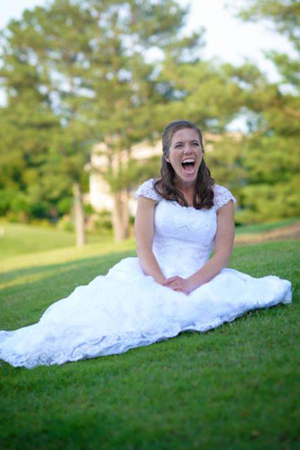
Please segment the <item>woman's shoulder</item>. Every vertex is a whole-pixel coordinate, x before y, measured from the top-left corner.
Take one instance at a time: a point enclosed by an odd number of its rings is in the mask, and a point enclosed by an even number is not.
[[[231,200],[235,203],[236,203],[236,199],[235,198],[229,190],[225,187],[221,185],[215,184],[214,186],[213,184],[214,198],[214,206],[217,210],[226,204]]]
[[[156,179],[152,178],[151,178],[140,185],[134,196],[137,200],[139,196],[143,196],[147,198],[149,198],[158,202],[162,198],[155,189],[154,186]]]

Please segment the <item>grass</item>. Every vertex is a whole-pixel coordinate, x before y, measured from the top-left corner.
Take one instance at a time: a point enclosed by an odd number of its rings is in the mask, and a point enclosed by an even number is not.
[[[55,249],[55,258],[57,249],[65,250],[70,249],[74,254],[75,237],[74,233],[50,228],[42,228],[37,226],[13,223],[7,223],[3,220],[0,224],[0,254],[6,259],[18,256],[25,255],[25,259],[33,253],[48,252]],[[300,224],[300,218],[291,218],[282,221],[272,222],[263,224],[249,225],[245,225],[236,227],[236,235],[245,234],[255,234],[276,229],[299,222]],[[87,235],[88,248],[95,247],[108,250],[115,247],[112,236],[107,233],[103,235]],[[132,247],[134,247],[134,242],[132,238],[129,242]]]
[[[252,225],[243,225],[236,227],[236,234],[245,234],[260,233],[265,231],[269,231],[277,229],[300,222],[300,218],[298,217],[294,217],[296,218],[291,218],[279,221],[265,223]]]
[[[27,254],[57,249],[61,249],[74,246],[76,241],[74,232],[63,231],[48,227],[43,228],[38,226],[15,223],[0,222],[0,228],[2,231],[2,235],[0,235],[0,253],[6,256],[6,258],[24,254],[29,255]],[[104,244],[108,241],[112,241],[112,237],[107,233],[103,235],[87,235],[87,242],[90,244],[95,244],[99,243]]]
[[[295,450],[299,448],[299,343],[300,241],[281,241],[235,248],[230,266],[256,277],[274,274],[293,282],[293,304],[252,312],[235,321],[205,333],[185,332],[172,339],[132,350],[123,354],[70,363],[61,366],[41,367],[31,370],[11,368],[7,363],[1,363],[0,430],[0,445],[2,449],[127,450],[188,450],[192,449],[269,450]],[[71,293],[76,286],[86,284],[99,274],[105,274],[110,267],[122,258],[135,254],[133,240],[118,247],[111,242],[89,244],[84,250],[66,247],[55,248],[55,239],[50,240],[51,229],[46,231],[53,248],[39,247],[39,252],[25,254],[15,248],[14,256],[8,251],[4,258],[4,264],[0,279],[1,316],[0,329],[13,329],[36,322],[47,306]],[[16,234],[15,245],[23,236]]]

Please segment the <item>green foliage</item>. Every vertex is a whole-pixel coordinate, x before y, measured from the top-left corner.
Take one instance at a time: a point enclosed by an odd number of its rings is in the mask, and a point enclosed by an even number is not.
[[[230,65],[221,65],[210,61],[180,62],[173,58],[168,58],[165,62],[161,75],[162,81],[169,84],[170,91],[169,93],[171,104],[165,106],[165,115],[169,116],[169,121],[184,117],[199,124],[205,130],[209,130],[216,133],[220,133],[224,131],[226,126],[236,115],[242,105],[242,91],[235,80],[231,75],[229,69]]]
[[[0,216],[2,216],[6,214],[9,211],[10,205],[16,193],[14,189],[1,189],[0,192]]]
[[[102,210],[101,212],[96,213],[92,216],[92,220],[89,227],[89,231],[94,234],[102,234],[109,231],[112,231],[112,221],[111,212],[106,210]]]
[[[277,184],[273,186],[266,184],[250,185],[242,189],[240,196],[244,209],[237,212],[236,219],[237,220],[243,223],[255,223],[272,221],[284,217],[293,217],[300,214],[299,203],[299,179],[296,184]]]
[[[258,71],[246,65],[239,68],[233,68],[233,75],[244,90],[243,94],[245,105],[244,111],[249,117],[249,133],[243,141],[242,158],[242,165],[245,172],[243,181],[236,190],[239,200],[240,211],[236,215],[241,222],[256,222],[272,220],[280,218],[300,215],[300,184],[299,171],[300,167],[299,150],[300,133],[299,129],[300,107],[299,84],[299,59],[294,59],[287,55],[272,51],[265,55],[273,62],[282,79],[277,83],[270,83]],[[268,0],[263,2],[256,0],[246,0],[242,3],[232,5],[243,20],[266,21],[272,24],[273,28],[286,36],[293,48],[295,53],[300,56],[300,46],[297,37],[300,22],[300,9],[299,2],[278,0]],[[233,172],[240,176],[235,168]]]
[[[158,157],[145,161],[133,158],[132,149],[135,144],[147,140],[156,142],[167,122],[183,117],[199,124],[205,130],[221,136],[231,121],[240,115],[247,116],[249,133],[240,140],[228,135],[213,141],[214,151],[206,154],[207,161],[217,182],[231,188],[239,201],[238,220],[254,222],[299,214],[298,188],[299,98],[299,61],[274,51],[266,55],[274,63],[282,78],[279,83],[270,83],[257,67],[249,62],[238,67],[200,59],[200,50],[203,45],[203,29],[188,36],[183,31],[187,11],[174,0],[140,1],[53,0],[45,6],[25,11],[21,19],[12,21],[1,34],[1,57],[0,80],[7,96],[7,105],[0,110],[0,215],[8,215],[11,220],[29,221],[35,218],[57,221],[72,208],[72,185],[79,182],[82,192],[87,192],[89,175],[85,169],[93,144],[102,142],[105,161],[98,171],[109,185],[112,195],[133,190],[143,180],[158,175],[160,162]],[[289,39],[295,51],[299,53],[299,42],[295,39],[299,20],[299,5],[292,1],[269,0],[265,2],[245,0],[239,15],[245,19],[271,21],[275,29]],[[151,61],[149,55],[159,51],[160,58]]]
[[[291,42],[299,45],[299,37],[297,33],[297,30],[299,26],[300,14],[300,7],[299,2],[292,0],[264,0],[263,2],[259,0],[244,0],[244,4],[239,4],[240,9],[239,12],[240,17],[246,20],[256,21],[264,19],[270,21],[275,28],[281,33],[285,34]]]
[[[16,23],[12,22],[8,31],[13,47],[9,47],[8,40],[2,49],[2,57],[3,65],[0,70],[0,77],[7,96],[7,106],[0,108],[0,187],[4,196],[0,209],[0,214],[3,215],[9,212],[10,220],[28,221],[31,217],[51,217],[53,208],[49,201],[49,197],[43,190],[42,168],[47,160],[49,149],[53,140],[53,135],[59,126],[58,120],[51,110],[48,97],[40,93],[41,79],[38,68],[32,65],[23,41],[23,35]]]
[[[60,214],[64,214],[68,213],[71,209],[72,208],[73,200],[71,197],[62,197],[56,204],[56,206]]]
[[[207,164],[211,171],[212,176],[218,184],[225,185],[232,191],[234,195],[238,195],[242,187],[246,183],[247,177],[247,171],[245,167],[245,145],[243,137],[237,133],[237,134],[221,136],[215,141],[210,142],[208,138],[205,143],[205,159]],[[211,151],[211,145],[213,149]]]
[[[142,164],[133,162],[130,153],[132,145],[152,136],[157,124],[152,119],[155,109],[166,102],[166,97],[157,78],[157,65],[149,62],[149,52],[159,50],[162,55],[169,53],[179,60],[185,57],[185,52],[196,47],[202,33],[195,33],[188,37],[180,37],[187,11],[172,0],[165,0],[142,2],[138,0],[101,2],[90,0],[84,1],[54,0],[45,6],[25,11],[20,21],[12,21],[2,35],[3,44],[1,78],[8,100],[8,106],[2,110],[3,129],[9,129],[8,139],[0,135],[3,173],[0,173],[0,188],[12,186],[25,192],[37,185],[40,197],[31,191],[28,197],[55,203],[65,196],[69,197],[74,183],[80,182],[82,191],[88,188],[87,177],[83,169],[89,158],[92,144],[101,141],[106,143],[107,168],[106,179],[110,184],[113,193],[130,187],[136,174],[139,180]],[[15,148],[13,165],[10,158],[6,162],[8,149]],[[56,206],[56,213],[49,205],[47,215],[56,216],[62,212]],[[127,159],[126,165],[119,160],[119,153],[125,154]]]
[[[289,56],[285,54],[275,51],[267,52],[267,56],[274,64],[278,71],[282,76],[282,82],[299,89],[299,81],[300,65],[299,60],[300,44],[299,38],[300,18],[300,5],[298,1],[292,0],[267,0],[263,1],[257,0],[245,0],[237,5],[235,2],[231,4],[236,13],[241,19],[249,21],[264,21],[271,25],[274,29],[287,38],[296,54],[295,58]]]

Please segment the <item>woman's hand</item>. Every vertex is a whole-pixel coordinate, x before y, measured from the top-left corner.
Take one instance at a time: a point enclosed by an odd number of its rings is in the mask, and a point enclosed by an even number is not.
[[[185,294],[185,295],[189,295],[192,290],[191,282],[187,279],[182,278],[178,276],[174,276],[167,279],[166,280],[163,284],[163,286],[165,286],[175,291],[181,292]]]

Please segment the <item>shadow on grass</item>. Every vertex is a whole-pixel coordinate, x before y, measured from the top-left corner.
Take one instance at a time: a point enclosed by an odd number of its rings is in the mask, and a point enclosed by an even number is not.
[[[80,258],[79,260],[67,262],[56,264],[48,264],[41,266],[37,266],[26,268],[13,270],[5,273],[0,274],[0,291],[1,289],[1,285],[9,282],[16,279],[18,277],[28,276],[42,274],[46,274],[50,272],[56,271],[60,271],[65,273],[71,273],[79,268],[85,271],[91,269],[95,269],[95,263],[97,260],[99,264],[100,274],[108,268],[110,267],[110,263],[115,264],[122,259],[131,256],[136,256],[136,251],[124,251],[122,252],[103,254],[101,256],[97,256],[86,258]]]

